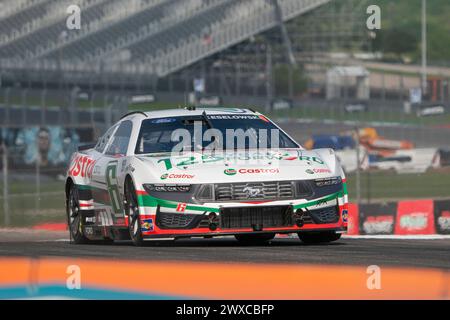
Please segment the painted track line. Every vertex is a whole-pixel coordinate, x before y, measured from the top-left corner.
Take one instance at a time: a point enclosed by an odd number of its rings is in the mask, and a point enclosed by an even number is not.
[[[368,239],[389,240],[437,240],[450,239],[450,235],[343,235],[342,239]]]
[[[343,235],[341,239],[353,239],[358,240],[356,239],[379,240],[441,240],[450,239],[450,235]],[[43,239],[32,241],[33,242],[40,242],[38,243],[47,242],[70,242],[70,239],[66,238],[59,239],[55,239],[41,240]],[[276,240],[285,239],[298,239],[297,236],[293,237],[288,237],[276,237]],[[231,239],[233,237],[218,236],[217,238],[227,239]],[[165,241],[164,239],[159,241]],[[173,241],[174,240],[168,240]]]

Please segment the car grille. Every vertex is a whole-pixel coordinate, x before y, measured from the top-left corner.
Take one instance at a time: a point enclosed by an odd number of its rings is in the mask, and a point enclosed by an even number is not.
[[[220,215],[221,223],[221,228],[227,229],[228,228],[252,228],[258,231],[264,228],[275,227],[293,226],[292,211],[292,206],[272,206],[270,207],[251,207],[229,208],[223,208]]]
[[[271,182],[260,182],[238,183],[216,184],[215,187],[215,201],[234,201],[257,200],[291,199],[295,197],[295,186],[293,182],[289,181],[275,181]],[[259,190],[259,192],[252,194],[252,190]]]
[[[189,228],[198,215],[187,214],[177,213],[170,213],[158,212],[156,222],[158,226],[162,229],[170,229],[185,228]]]
[[[314,221],[317,224],[334,223],[338,222],[339,218],[339,211],[337,206],[333,206],[331,207],[323,208],[319,209],[311,210],[308,211],[309,215]]]

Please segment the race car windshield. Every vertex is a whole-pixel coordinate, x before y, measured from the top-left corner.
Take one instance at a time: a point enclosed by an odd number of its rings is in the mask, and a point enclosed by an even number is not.
[[[209,115],[203,114],[202,116],[188,117],[177,117],[150,119],[143,120],[137,142],[135,153],[138,154],[172,152],[181,152],[215,150],[267,149],[290,148],[299,148],[297,144],[265,117],[257,115]]]

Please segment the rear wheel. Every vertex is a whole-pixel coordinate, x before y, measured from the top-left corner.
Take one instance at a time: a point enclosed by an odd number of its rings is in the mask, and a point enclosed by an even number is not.
[[[328,231],[324,232],[310,232],[298,233],[298,235],[301,241],[307,244],[327,243],[339,240],[341,238],[341,234],[337,233],[333,231]]]
[[[239,234],[235,235],[236,240],[237,240],[242,243],[249,244],[263,244],[271,240],[275,237],[275,233],[263,233],[261,234]]]
[[[79,204],[79,200],[78,191],[74,185],[70,186],[68,198],[66,202],[66,207],[68,222],[69,231],[71,240],[76,244],[84,244],[91,242],[85,236],[83,232],[82,220],[82,216]]]
[[[130,237],[134,245],[139,246],[143,246],[144,242],[141,230],[141,223],[139,213],[139,207],[135,188],[132,181],[129,177],[125,184],[125,209],[128,216],[128,225]]]

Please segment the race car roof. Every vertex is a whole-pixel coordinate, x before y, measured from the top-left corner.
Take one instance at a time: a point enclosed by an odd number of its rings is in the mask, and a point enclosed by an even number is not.
[[[194,109],[184,109],[186,108],[160,110],[154,111],[133,113],[129,115],[130,116],[145,115],[149,118],[173,117],[177,116],[181,116],[202,115],[204,112],[211,115],[218,114],[255,114],[255,112],[249,109],[231,108],[224,108],[202,107],[198,107]],[[126,116],[123,118],[127,118],[129,116]]]

